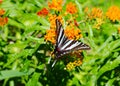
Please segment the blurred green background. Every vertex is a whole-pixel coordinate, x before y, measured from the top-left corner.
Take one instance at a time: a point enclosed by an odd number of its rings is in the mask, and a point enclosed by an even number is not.
[[[1,0],[0,4],[0,8],[4,9],[5,10],[5,14],[0,17],[7,17],[9,22],[5,25],[0,27],[0,86],[120,86],[120,34],[117,32],[120,25],[120,24],[119,20],[115,22],[111,22],[109,19],[105,19],[103,24],[102,24],[100,29],[98,30],[92,27],[93,23],[90,21],[86,22],[86,24],[81,24],[80,27],[82,32],[83,30],[84,41],[88,43],[90,45],[91,49],[90,51],[83,51],[84,58],[83,59],[83,63],[80,67],[76,67],[76,68],[70,71],[64,69],[65,65],[63,64],[62,60],[56,64],[54,68],[51,68],[51,67],[47,62],[50,56],[47,54],[53,49],[50,44],[45,42],[44,39],[44,35],[46,34],[46,30],[50,28],[50,24],[47,18],[38,16],[37,13],[40,10],[45,7],[48,8],[48,1],[50,0]],[[84,13],[84,8],[86,7],[90,8],[97,7],[103,10],[103,14],[105,14],[109,7],[115,5],[119,7],[120,9],[120,0],[64,0],[65,4],[62,9],[66,9],[64,7],[67,3],[71,2],[75,3],[78,8],[79,8],[79,12],[80,18],[84,19],[85,14]],[[80,14],[80,9],[82,9],[82,14]],[[84,33],[88,32],[88,36]]]

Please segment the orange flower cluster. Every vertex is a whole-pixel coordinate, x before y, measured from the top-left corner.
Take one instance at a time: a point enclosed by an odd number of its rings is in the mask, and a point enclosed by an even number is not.
[[[0,16],[4,15],[5,14],[5,10],[1,9],[0,10]]]
[[[66,7],[66,11],[71,14],[73,14],[77,13],[77,10],[76,5],[71,2],[69,3],[68,3]]]
[[[0,17],[0,26],[4,26],[8,21],[8,18],[6,17],[4,18]]]
[[[88,7],[85,7],[84,12],[87,13],[88,13],[89,9]]]
[[[49,17],[50,25],[50,30],[47,30],[45,37],[45,40],[50,42],[54,44],[55,44],[56,39],[55,41],[56,32],[55,34],[56,25],[55,20],[57,19],[62,23],[63,23],[62,16],[63,15],[57,14],[58,15],[54,14],[49,14],[48,17]],[[73,28],[77,26],[78,28],[78,24],[76,20],[74,20],[74,24],[70,23],[66,28],[65,31],[65,35],[70,39],[72,39],[77,40],[83,36],[79,33],[81,32],[80,29],[76,28]],[[48,5],[50,9],[54,9],[56,11],[61,11],[62,9],[62,0],[56,1],[58,0],[52,0],[51,4],[49,1],[48,4]],[[75,3],[74,5],[71,1],[70,3],[68,3],[66,7],[66,11],[71,14],[77,13],[77,9],[75,5]],[[44,10],[42,10],[37,14],[43,14],[42,11]],[[46,11],[45,12],[46,14]]]
[[[97,29],[100,29],[100,27],[104,22],[102,18],[98,18],[97,17],[96,22],[93,27]]]
[[[45,8],[44,8],[36,13],[38,14],[36,15],[43,16],[41,15],[45,16],[48,15],[49,11]]]
[[[106,13],[107,19],[108,17],[111,21],[115,22],[116,20],[120,20],[120,8],[116,6],[111,6]]]
[[[5,10],[1,9],[0,10],[0,26],[3,26],[8,22],[8,18],[7,17],[3,17],[1,16],[5,14]]]
[[[79,66],[83,63],[82,62],[81,60],[75,60],[74,62],[70,62],[66,65],[66,69],[70,71],[71,70],[78,66]]]
[[[102,18],[103,14],[103,11],[101,9],[97,8],[92,8],[91,12],[88,12],[88,8],[85,8],[84,12],[87,13],[87,14],[90,19],[101,18]]]
[[[76,60],[72,63],[76,66],[80,66],[82,63],[82,61],[80,60]]]
[[[76,28],[75,29],[73,25],[70,25],[66,27],[65,31],[65,35],[70,39],[78,40],[78,39],[82,37],[80,29]],[[73,27],[72,28],[72,26],[73,26]]]
[[[52,9],[59,11],[63,10],[62,9],[62,0],[52,0],[51,4],[49,1],[48,4],[49,8]]]
[[[56,39],[56,34],[55,29],[50,29],[46,31],[46,34],[44,38],[45,38],[45,40],[50,42],[54,44],[56,43],[55,37]]]
[[[0,0],[0,5],[3,1],[4,0]]]

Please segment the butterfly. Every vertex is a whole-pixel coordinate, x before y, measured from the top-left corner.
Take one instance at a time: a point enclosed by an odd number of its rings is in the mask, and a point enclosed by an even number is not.
[[[64,32],[64,28],[63,30],[62,25],[58,19],[56,19],[56,36],[57,34],[55,48],[53,54],[55,55],[55,59],[52,65],[52,67],[53,67],[58,59],[63,56],[72,52],[72,51],[83,50],[89,50],[90,48],[88,45],[81,42],[75,40],[71,40],[66,37]]]

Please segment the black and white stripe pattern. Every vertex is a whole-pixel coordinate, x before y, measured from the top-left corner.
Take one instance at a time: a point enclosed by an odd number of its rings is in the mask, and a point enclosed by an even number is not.
[[[64,55],[73,52],[71,51],[82,50],[88,50],[91,48],[89,46],[81,42],[73,40],[69,40],[65,35],[64,32],[64,28],[63,30],[62,25],[58,19],[56,19],[56,33],[57,35],[55,48],[54,53],[56,57],[56,59],[57,59]],[[53,64],[55,64],[54,62]],[[56,63],[56,60],[55,61]]]

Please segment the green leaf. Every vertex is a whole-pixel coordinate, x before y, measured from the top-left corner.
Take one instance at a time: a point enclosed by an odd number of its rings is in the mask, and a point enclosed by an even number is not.
[[[34,72],[34,69],[31,69],[26,72],[21,72],[17,70],[4,70],[0,71],[0,80],[2,80],[8,78],[16,77],[20,77],[24,75],[29,75]]]

